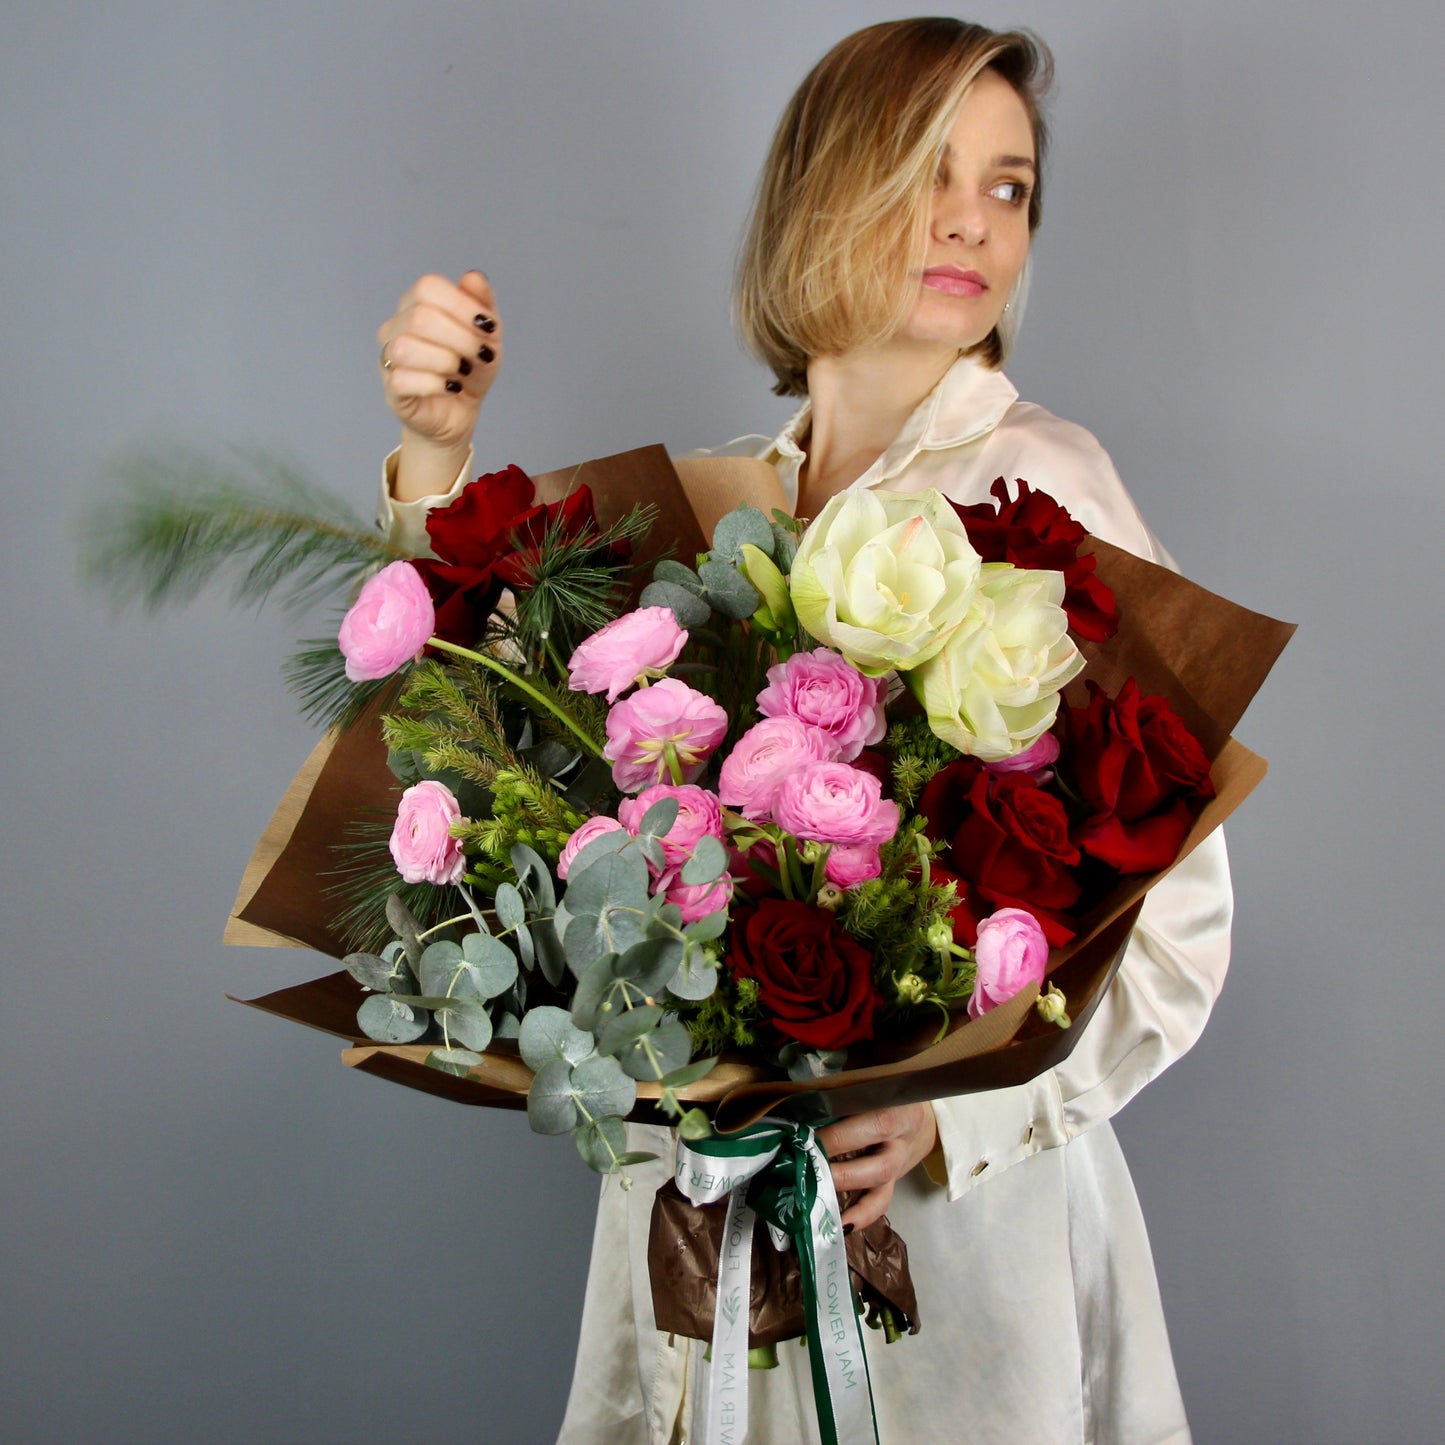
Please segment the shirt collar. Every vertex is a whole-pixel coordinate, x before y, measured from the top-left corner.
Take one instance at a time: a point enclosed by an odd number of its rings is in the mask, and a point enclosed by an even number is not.
[[[921,451],[954,447],[974,441],[992,431],[1017,399],[1018,391],[1001,372],[983,366],[971,358],[962,355],[910,415],[893,442],[853,486],[877,486],[898,476]],[[798,472],[805,456],[797,438],[807,430],[812,402],[805,400],[774,440],[771,450],[786,463],[784,484],[795,504]]]

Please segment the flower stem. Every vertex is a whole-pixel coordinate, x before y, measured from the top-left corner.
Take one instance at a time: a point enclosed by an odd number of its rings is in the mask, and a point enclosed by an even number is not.
[[[428,645],[443,651],[452,653],[482,665],[497,674],[543,707],[567,727],[593,757],[602,757],[602,749],[576,722],[544,695],[495,659],[436,637],[428,639]]]

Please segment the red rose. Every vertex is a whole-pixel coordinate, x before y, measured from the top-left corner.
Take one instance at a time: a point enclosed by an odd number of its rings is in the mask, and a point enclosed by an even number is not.
[[[1072,872],[1082,855],[1070,837],[1068,816],[1062,803],[1026,773],[993,774],[974,759],[964,758],[946,766],[930,780],[919,800],[919,812],[927,819],[929,835],[948,844],[943,861],[948,870],[969,884],[978,897],[993,905],[1027,909],[1037,917],[1052,945],[1065,943],[1074,933],[1058,914],[1078,902],[1081,890]],[[975,924],[979,909],[969,909]]]
[[[1214,795],[1208,760],[1201,746],[1163,697],[1141,694],[1134,679],[1129,678],[1114,701],[1096,684],[1090,681],[1088,705],[1063,709],[1068,739],[1066,750],[1077,792],[1091,811],[1074,832],[1082,851],[1124,873],[1154,872],[1172,865],[1202,801]]]
[[[1062,604],[1072,632],[1081,639],[1103,642],[1114,635],[1118,627],[1117,607],[1111,590],[1095,575],[1096,561],[1092,554],[1079,555],[1078,546],[1088,537],[1085,529],[1065,508],[1045,492],[1031,491],[1027,482],[1018,478],[1019,497],[1010,501],[1004,477],[997,478],[990,489],[1000,504],[954,505],[975,550],[985,562],[1007,562],[1022,568],[1059,571],[1065,576],[1065,596]]]
[[[512,464],[501,472],[483,475],[467,486],[453,504],[429,512],[426,525],[433,552],[439,560],[421,559],[416,563],[427,583],[437,610],[437,636],[470,648],[480,637],[504,587],[522,590],[529,585],[542,540],[554,528],[568,539],[578,539],[598,529],[590,489],[581,486],[556,503],[534,506],[535,486],[524,471]]]
[[[735,977],[755,979],[759,987],[759,1001],[777,1031],[812,1050],[834,1050],[872,1037],[879,998],[872,981],[873,956],[825,910],[804,902],[764,897],[752,910],[733,920],[726,963]]]

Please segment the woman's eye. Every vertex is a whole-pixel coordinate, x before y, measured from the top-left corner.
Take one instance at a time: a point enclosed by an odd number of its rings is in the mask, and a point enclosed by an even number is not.
[[[1001,181],[991,188],[990,194],[1012,206],[1021,206],[1027,201],[1029,194],[1029,188],[1026,184],[1016,181]]]

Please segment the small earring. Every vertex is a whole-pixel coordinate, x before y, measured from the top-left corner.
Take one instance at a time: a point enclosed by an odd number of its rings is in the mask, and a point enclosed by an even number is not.
[[[1011,300],[1006,300],[1003,307],[1003,312],[1008,312],[1010,309],[1012,304]]]

